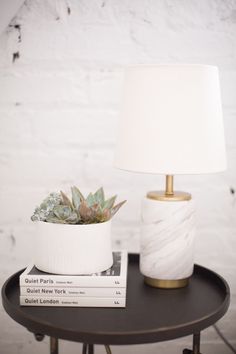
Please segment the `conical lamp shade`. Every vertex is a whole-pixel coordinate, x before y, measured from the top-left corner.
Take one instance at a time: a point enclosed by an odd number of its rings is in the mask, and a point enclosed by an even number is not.
[[[224,170],[226,166],[225,146],[219,80],[217,67],[206,65],[187,65],[177,64],[175,65],[136,66],[127,68],[125,75],[124,94],[118,132],[118,138],[115,159],[115,166],[122,169],[138,172],[164,174],[189,174],[212,173]]]

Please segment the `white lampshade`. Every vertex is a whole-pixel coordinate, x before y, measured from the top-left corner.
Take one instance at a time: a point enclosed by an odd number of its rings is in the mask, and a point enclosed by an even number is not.
[[[138,172],[166,174],[188,174],[211,173],[224,170],[226,166],[225,144],[218,71],[217,67],[206,65],[190,65],[175,64],[177,65],[134,66],[127,69],[125,75],[124,96],[118,134],[118,139],[115,157],[115,166],[122,169]]]

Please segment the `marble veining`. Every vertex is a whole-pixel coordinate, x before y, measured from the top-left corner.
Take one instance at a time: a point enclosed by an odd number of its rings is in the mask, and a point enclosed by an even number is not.
[[[142,204],[141,248],[140,257],[140,271],[146,276],[158,279],[182,279],[191,276],[193,271],[194,255],[195,217],[194,219],[195,210],[193,201],[170,202],[156,201],[144,197]]]

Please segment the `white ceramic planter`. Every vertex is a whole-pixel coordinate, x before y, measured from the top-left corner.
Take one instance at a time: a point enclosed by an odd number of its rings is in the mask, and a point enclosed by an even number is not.
[[[193,200],[187,201],[160,201],[144,198],[142,202],[142,216],[141,239],[140,267],[141,273],[147,277],[162,280],[175,280],[184,279],[190,277],[193,271],[194,263],[194,250],[195,228],[195,209]]]
[[[89,274],[103,271],[111,267],[113,263],[111,244],[111,235],[110,231],[111,225],[111,220],[102,223],[83,225],[77,225],[59,224],[43,222],[37,222],[35,235],[33,235],[34,239],[34,258],[33,260],[36,267],[45,272],[60,274]]]

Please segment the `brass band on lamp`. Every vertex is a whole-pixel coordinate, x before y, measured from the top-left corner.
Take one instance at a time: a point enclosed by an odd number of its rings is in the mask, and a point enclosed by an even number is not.
[[[189,282],[189,278],[182,279],[172,280],[156,279],[145,276],[144,278],[144,282],[148,285],[153,287],[167,289],[171,289],[182,288],[187,286]]]

